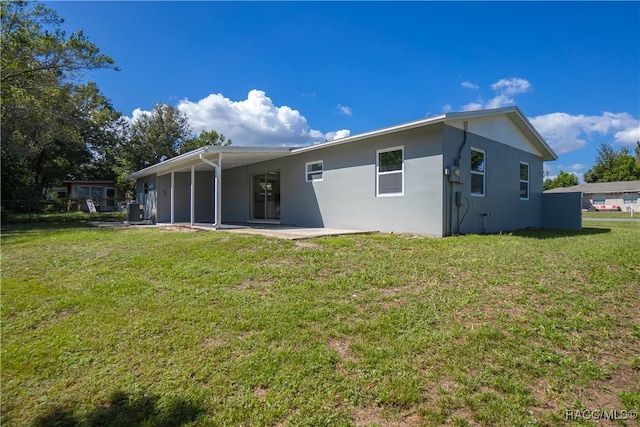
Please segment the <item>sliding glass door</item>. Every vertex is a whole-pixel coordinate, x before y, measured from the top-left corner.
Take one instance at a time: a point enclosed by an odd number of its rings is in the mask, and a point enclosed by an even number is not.
[[[280,220],[280,171],[272,171],[252,176],[252,216],[254,220],[265,220],[275,221]]]

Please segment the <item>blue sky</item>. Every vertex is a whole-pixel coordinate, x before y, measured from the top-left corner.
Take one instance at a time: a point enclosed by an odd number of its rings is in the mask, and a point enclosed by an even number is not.
[[[195,134],[204,129],[220,131],[237,145],[302,145],[367,131],[446,112],[517,105],[561,157],[544,165],[553,177],[560,169],[581,175],[592,166],[599,143],[633,147],[640,136],[640,2],[114,2],[53,2],[45,2],[63,18],[66,32],[80,30],[105,53],[114,58],[121,71],[101,70],[87,73],[120,112],[133,119],[159,102],[172,104],[188,115]]]

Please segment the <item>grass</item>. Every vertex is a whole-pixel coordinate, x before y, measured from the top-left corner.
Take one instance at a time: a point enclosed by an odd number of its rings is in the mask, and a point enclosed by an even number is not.
[[[565,425],[567,410],[639,410],[640,400],[640,228],[637,223],[597,221],[581,232],[527,231],[510,234],[433,239],[401,235],[342,236],[297,242],[219,232],[186,232],[130,228],[93,228],[77,223],[14,224],[2,232],[2,425],[70,426],[187,425]],[[576,424],[592,425],[594,421],[584,419]]]
[[[626,211],[626,207],[625,210],[618,212],[582,212],[582,219],[597,218],[631,218],[630,213]],[[634,214],[633,218],[640,219],[640,212],[634,210]]]

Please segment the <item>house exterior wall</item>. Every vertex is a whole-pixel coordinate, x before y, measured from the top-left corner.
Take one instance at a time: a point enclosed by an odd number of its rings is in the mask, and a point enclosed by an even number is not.
[[[158,186],[156,222],[160,223],[171,223],[171,174],[166,174],[157,177]]]
[[[215,177],[214,171],[197,171],[195,174],[195,192],[194,221],[197,223],[215,223],[214,187]]]
[[[542,226],[543,159],[532,153],[479,136],[469,131],[463,148],[459,167],[462,172],[460,182],[450,184],[446,192],[449,198],[444,211],[450,215],[451,234],[482,233],[490,233],[527,228],[538,228]],[[470,161],[472,148],[485,150],[485,197],[471,195],[471,182]],[[445,165],[454,165],[461,145],[463,144],[464,134],[461,129],[444,126]],[[520,200],[520,162],[526,162],[529,166],[529,200]],[[463,205],[458,208],[455,202],[455,192],[461,192]]]
[[[572,193],[544,193],[542,197],[543,228],[552,229],[561,229],[580,230],[582,227],[582,213],[580,208],[581,200],[581,193],[576,192]]]
[[[636,212],[640,211],[640,193],[624,192],[619,193],[584,193],[582,199],[582,205],[583,209],[587,209],[593,206],[597,209],[610,209],[614,206],[619,207],[621,211],[626,211],[630,208]],[[602,208],[603,204],[606,208]]]
[[[157,177],[154,175],[139,178],[136,187],[136,201],[144,206],[144,218],[146,219],[156,215],[157,213]],[[147,184],[145,192],[145,184]]]
[[[250,201],[251,193],[249,172],[247,166],[244,166],[222,171],[221,182],[222,196],[221,200],[222,208],[222,223],[245,222],[250,219]]]
[[[310,227],[324,227],[416,233],[435,236],[442,236],[442,126],[423,127],[374,138],[302,153],[270,161],[224,171],[222,179],[223,222],[242,222],[251,219],[251,175],[276,170],[280,170],[281,186],[281,223]],[[399,196],[376,197],[376,150],[401,146],[404,150],[404,194]],[[306,162],[323,161],[323,181],[306,182],[305,169]]]

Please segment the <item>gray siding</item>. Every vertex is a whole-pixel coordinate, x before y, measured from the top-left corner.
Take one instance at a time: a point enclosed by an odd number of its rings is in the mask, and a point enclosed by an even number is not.
[[[215,223],[214,188],[215,175],[213,171],[197,171],[195,174],[195,202],[194,211],[195,209],[194,220],[197,223]]]
[[[450,200],[445,209],[449,208],[449,214],[452,234],[461,233],[490,233],[528,228],[542,228],[543,162],[541,158],[527,152],[479,136],[469,132],[462,153],[460,168],[462,172],[461,182],[452,184],[445,190]],[[472,147],[484,150],[486,154],[485,197],[471,196],[470,191],[471,187],[470,156]],[[456,128],[445,126],[445,153],[447,165],[453,165],[459,149],[463,141],[463,131]],[[520,183],[519,170],[521,161],[529,164],[529,200],[520,200]],[[458,209],[455,203],[455,192],[462,192],[463,205]]]
[[[551,229],[565,229],[580,230],[582,226],[581,197],[581,192],[576,192],[572,193],[544,193],[542,197],[543,227]]]
[[[176,172],[174,175],[174,222],[190,222],[190,192],[191,176],[190,172]]]
[[[171,174],[167,174],[158,177],[158,204],[157,209],[158,209],[156,218],[158,223],[169,223],[171,220],[170,210],[171,208],[170,204],[171,200]]]
[[[155,175],[138,179],[136,187],[136,201],[144,205],[144,219],[155,218],[157,214],[157,180]],[[144,187],[146,183],[148,186],[148,190],[145,194]]]
[[[442,126],[434,126],[427,128],[415,129],[362,141],[345,144],[225,171],[222,178],[223,221],[246,221],[251,219],[250,202],[250,176],[256,174],[279,169],[281,176],[281,223],[310,227],[324,227],[416,233],[435,236],[442,236]],[[397,146],[404,146],[404,196],[376,197],[376,150]],[[323,160],[323,181],[306,182],[304,165],[308,162]]]
[[[221,178],[222,198],[222,222],[245,222],[250,220],[250,199],[251,195],[250,182],[250,178],[247,166],[226,170],[223,169]]]

